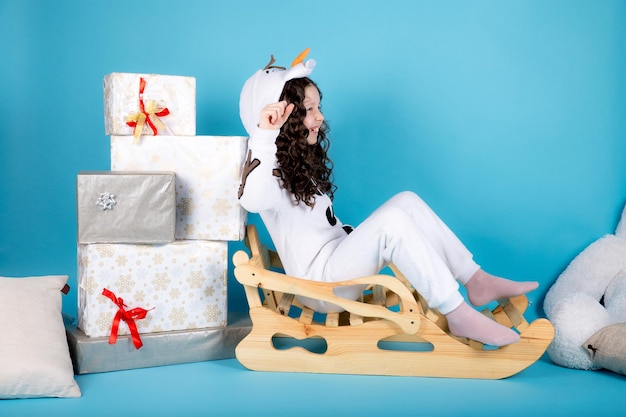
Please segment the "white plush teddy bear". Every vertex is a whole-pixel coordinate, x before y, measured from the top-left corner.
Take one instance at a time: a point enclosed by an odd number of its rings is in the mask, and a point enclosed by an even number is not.
[[[604,340],[605,346],[614,351],[624,352],[626,344],[626,243],[626,206],[614,235],[606,235],[590,245],[573,260],[558,278],[545,297],[544,306],[545,313],[555,327],[555,337],[547,351],[550,357],[556,364],[566,367],[578,369],[588,369],[611,368],[599,361],[595,360],[594,356],[598,349],[590,340],[596,340],[601,330],[612,328],[609,339]],[[622,361],[626,359],[617,357]]]

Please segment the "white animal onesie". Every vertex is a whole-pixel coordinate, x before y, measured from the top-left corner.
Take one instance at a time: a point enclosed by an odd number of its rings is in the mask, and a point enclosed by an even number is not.
[[[240,203],[248,212],[259,213],[270,235],[288,275],[317,281],[334,282],[376,274],[385,266],[393,262],[431,306],[446,315],[464,302],[457,281],[464,283],[480,268],[473,260],[472,255],[454,234],[430,208],[413,192],[400,192],[373,212],[364,222],[354,229],[343,225],[335,215],[330,197],[321,193],[316,196],[314,206],[310,207],[303,203],[295,204],[295,198],[282,186],[276,172],[281,168],[277,165],[275,141],[280,131],[262,129],[258,127],[261,110],[267,104],[278,102],[286,80],[310,76],[316,61],[310,60],[287,69],[269,67],[258,71],[244,84],[240,99],[240,117],[250,137],[239,194]],[[327,312],[341,311],[337,306],[303,298],[302,303],[318,311]],[[363,287],[341,287],[338,295],[356,300]]]

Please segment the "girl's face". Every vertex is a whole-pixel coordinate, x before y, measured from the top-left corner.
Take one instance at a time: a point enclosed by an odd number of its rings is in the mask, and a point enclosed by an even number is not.
[[[309,145],[313,145],[317,143],[319,130],[324,120],[324,117],[320,109],[321,103],[320,95],[318,90],[314,85],[310,85],[304,88],[305,96],[303,103],[306,110],[306,115],[303,122],[309,133],[307,138],[307,142]]]

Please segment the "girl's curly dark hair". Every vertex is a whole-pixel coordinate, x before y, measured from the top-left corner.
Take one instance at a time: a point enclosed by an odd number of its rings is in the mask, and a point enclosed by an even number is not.
[[[305,96],[304,90],[308,86],[313,86],[319,90],[316,84],[310,78],[298,78],[287,81],[279,99],[295,105],[292,113],[281,129],[276,141],[277,149],[276,153],[282,186],[294,195],[296,203],[302,202],[311,207],[315,204],[315,196],[325,192],[333,200],[335,188],[332,182],[332,173],[333,165],[327,154],[330,144],[328,137],[329,128],[325,120],[319,130],[317,143],[313,145],[307,144],[308,131],[303,122],[306,115],[306,110],[303,104]]]

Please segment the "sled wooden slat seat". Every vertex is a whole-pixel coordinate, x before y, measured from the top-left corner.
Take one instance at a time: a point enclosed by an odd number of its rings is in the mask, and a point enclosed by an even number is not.
[[[540,358],[554,337],[554,329],[547,319],[538,319],[529,324],[523,316],[529,302],[525,296],[500,301],[494,309],[485,312],[489,317],[520,332],[520,342],[499,348],[484,346],[477,342],[456,337],[449,333],[445,317],[429,306],[395,266],[390,266],[394,276],[381,274],[333,283],[321,283],[284,275],[279,256],[261,243],[255,225],[248,225],[246,243],[251,252],[239,251],[233,255],[235,277],[244,287],[250,310],[252,330],[236,347],[236,357],[247,369],[265,371],[329,373],[496,379],[509,377],[525,369]],[[300,296],[327,302],[339,306],[344,312],[320,314],[301,304]],[[360,300],[350,300],[336,296],[333,289],[348,285],[362,285],[367,287]]]

